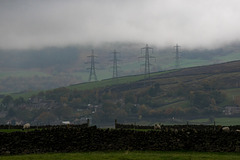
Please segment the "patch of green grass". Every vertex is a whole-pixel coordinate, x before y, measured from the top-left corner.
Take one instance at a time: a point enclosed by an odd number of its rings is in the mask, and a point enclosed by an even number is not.
[[[96,75],[98,80],[102,80],[104,79],[111,78],[112,74],[113,73],[109,70],[96,70]],[[87,69],[84,73],[83,71],[81,72],[77,72],[71,73],[71,75],[76,76],[80,76],[82,81],[87,82],[89,77],[89,72]]]
[[[216,58],[214,59],[225,62],[228,61],[232,61],[239,60],[240,58],[240,54],[235,52],[235,53],[228,54],[224,56],[216,56]]]
[[[212,59],[183,59],[185,58],[180,59],[180,64],[182,68],[197,66],[207,65],[217,63],[221,63],[231,61],[235,61],[240,59],[240,54],[238,53],[230,53],[232,54],[228,54],[224,56],[220,56],[212,57]]]
[[[215,118],[215,124],[218,125],[227,126],[240,125],[240,117],[238,118],[222,117],[224,118]],[[189,121],[191,124],[201,124],[205,123],[209,121],[209,119],[205,118],[203,119],[197,119]]]
[[[140,152],[134,151],[136,152],[123,151],[125,152],[95,152],[73,153],[59,153],[37,154],[26,155],[8,156],[3,156],[2,155],[1,160],[225,160],[227,159],[236,160],[240,159],[240,154],[238,153],[220,153],[198,152],[166,152],[154,151],[156,152],[150,151],[151,152],[145,151]]]
[[[26,100],[30,97],[34,95],[36,95],[41,91],[27,91],[29,92],[15,93],[9,94],[15,99],[21,97],[22,97]]]
[[[84,83],[73,85],[72,85],[67,88],[74,89],[85,90],[89,89],[89,90],[91,89],[104,87],[118,84],[124,84],[128,83],[135,82],[137,81],[145,78],[145,75],[132,75],[134,76],[130,76],[120,77],[116,79],[107,79],[99,81]],[[152,73],[151,76],[154,76],[169,72],[171,71],[167,71],[165,72],[160,72]]]
[[[205,118],[201,118],[203,119],[198,119],[190,120],[189,122],[192,124],[204,124],[209,122],[209,119]],[[216,119],[215,120],[216,122]]]
[[[240,117],[238,118],[217,118],[215,119],[216,123],[216,125],[222,125],[226,126],[235,125],[240,125]]]
[[[143,79],[146,77],[143,75],[135,75],[131,76],[120,77],[117,79],[106,79],[99,81],[90,82],[82,83],[74,85],[72,85],[66,88],[72,89],[83,90],[89,90],[97,88],[100,88],[113,85],[129,83],[138,81],[139,80]],[[29,92],[17,93],[12,93],[8,94],[11,95],[14,99],[20,97],[24,97],[22,98],[26,99],[32,96],[32,95],[36,95],[41,91],[27,91]],[[171,71],[159,72],[151,73],[152,78],[154,76],[155,76],[169,72],[175,71],[173,70]]]
[[[9,133],[13,132],[22,131],[21,129],[0,129],[0,132]]]
[[[36,129],[29,129],[25,130],[19,129],[0,129],[0,132],[8,133],[15,132],[26,132],[33,131]]]

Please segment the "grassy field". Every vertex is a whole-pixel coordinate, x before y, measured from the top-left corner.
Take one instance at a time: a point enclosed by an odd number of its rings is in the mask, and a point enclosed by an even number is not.
[[[238,60],[240,59],[240,54],[237,52],[236,52],[223,56],[219,56],[213,57],[217,60],[223,62],[229,61]]]
[[[109,160],[107,159],[116,160],[231,160],[236,160],[240,159],[240,154],[238,153],[223,153],[193,152],[159,152],[161,151],[149,152],[145,151],[139,152],[131,152],[126,151],[122,152],[98,152],[76,153],[60,153],[38,154],[26,155],[8,156],[4,156],[0,157],[1,160]]]
[[[143,79],[146,77],[143,75],[134,75],[130,76],[120,77],[117,79],[106,79],[98,81],[82,83],[74,85],[72,85],[66,88],[72,89],[83,90],[91,90],[91,89],[104,87],[119,84],[125,84],[138,81],[139,80]],[[9,93],[14,99],[20,97],[22,97],[26,99],[32,96],[32,95],[36,95],[41,91],[27,91],[29,92],[17,93]],[[167,71],[161,72],[151,73],[151,76],[154,76],[169,72],[173,71],[175,70],[170,70],[172,71]]]
[[[0,129],[0,132],[10,133],[13,132],[24,132],[33,131],[36,129],[21,130],[23,129]]]
[[[10,133],[13,132],[20,132],[21,131],[22,132],[24,130],[20,129],[0,129],[0,132]]]
[[[237,118],[233,117],[235,118],[215,118],[215,121],[216,125],[228,126],[235,125],[240,125],[240,117],[235,117]],[[197,120],[194,120],[188,121],[192,124],[203,124],[209,121],[209,119],[195,119]]]
[[[92,82],[79,84],[69,86],[68,88],[73,89],[77,89],[82,90],[98,88],[109,86],[117,84],[124,84],[134,82],[145,78],[145,75],[135,75],[131,76],[120,77],[117,79],[107,79],[99,81]],[[165,72],[161,72],[151,73],[151,76],[154,76],[169,72],[171,71],[167,71]]]

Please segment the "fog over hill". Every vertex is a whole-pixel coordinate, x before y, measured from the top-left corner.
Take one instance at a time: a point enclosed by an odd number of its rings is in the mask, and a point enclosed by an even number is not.
[[[206,0],[197,1],[187,0],[151,0],[147,1],[143,0],[104,0],[100,1],[96,0],[81,1],[75,0],[68,1],[62,0],[40,1],[22,0],[23,1],[11,0],[12,1],[2,0],[0,3],[0,20],[1,24],[0,35],[0,49],[30,49],[35,48],[39,49],[49,47],[64,47],[74,45],[86,45],[91,44],[95,46],[100,46],[105,43],[119,42],[136,43],[147,43],[162,47],[170,46],[178,42],[187,48],[196,48],[200,47],[212,49],[231,43],[239,39],[240,2],[237,0],[214,0],[210,1]]]
[[[152,56],[156,57],[156,61],[152,61],[152,66],[151,71],[156,71],[173,69],[175,65],[174,45],[180,44],[180,66],[185,67],[217,63],[240,59],[239,39],[240,31],[239,14],[240,16],[240,2],[236,0],[228,0],[214,1],[203,0],[199,1],[185,0],[151,0],[147,1],[141,0],[134,0],[130,1],[122,0],[102,0],[101,2],[97,0],[81,1],[76,0],[66,1],[62,0],[38,1],[22,0],[21,2],[16,0],[9,1],[5,0],[0,1],[0,20],[1,24],[0,33],[0,92],[9,92],[27,90],[45,89],[58,87],[87,81],[88,77],[89,57],[93,48],[95,52],[97,62],[96,67],[99,80],[112,77],[111,64],[112,57],[111,53],[115,49],[121,53],[118,58],[120,67],[119,75],[123,75],[138,74],[144,72],[140,66],[143,62],[139,58],[142,48],[147,44],[155,49]]]
[[[1,92],[15,92],[29,90],[38,90],[54,88],[85,82],[88,81],[89,71],[86,69],[90,67],[90,58],[87,56],[91,55],[91,49],[94,49],[96,57],[96,72],[99,80],[110,78],[112,77],[112,68],[113,50],[116,49],[120,54],[118,55],[119,63],[119,76],[139,74],[144,73],[144,68],[140,66],[144,64],[144,60],[139,58],[141,56],[141,48],[147,44],[139,43],[107,43],[103,45],[95,48],[91,45],[85,46],[51,47],[40,49],[10,50],[0,50],[0,65],[1,69],[0,72]],[[187,49],[183,46],[180,47],[180,68],[195,66],[220,63],[240,59],[240,47],[239,43],[233,43],[233,44],[214,49],[207,49],[203,48],[193,49]],[[149,45],[153,48],[153,52],[151,55],[157,59],[152,59],[151,64],[151,71],[154,72],[172,69],[175,67],[175,51],[173,46],[161,47],[154,45]]]
[[[41,49],[14,50],[0,50],[0,66],[2,70],[9,69],[45,69],[55,67],[60,71],[64,71],[70,68],[80,67],[80,71],[84,71],[89,65],[85,62],[89,62],[88,56],[91,55],[91,51],[93,48],[96,56],[97,56],[96,60],[101,69],[106,69],[110,64],[111,66],[112,54],[115,48],[120,53],[118,57],[120,64],[124,64],[129,63],[138,62],[141,55],[141,48],[145,47],[146,44],[138,43],[107,43],[95,48],[91,45],[83,46],[72,46],[60,48],[61,47],[49,47]],[[232,43],[232,44],[223,46],[219,48],[213,49],[202,48],[188,49],[180,45],[180,54],[182,59],[192,59],[213,60],[217,58],[217,57],[228,56],[232,54],[240,53],[240,43]],[[153,49],[153,56],[157,57],[157,62],[162,62],[167,61],[174,64],[175,53],[174,44],[171,46],[161,47],[154,45],[150,45]],[[157,64],[153,62],[153,66]],[[232,60],[238,60],[236,59],[229,59]],[[164,68],[164,62],[162,66]],[[140,68],[134,68],[137,70]],[[224,60],[220,61],[223,62]]]

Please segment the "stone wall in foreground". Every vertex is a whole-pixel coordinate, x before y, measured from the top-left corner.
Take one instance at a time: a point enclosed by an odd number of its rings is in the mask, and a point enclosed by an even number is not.
[[[40,130],[25,132],[18,132],[6,133],[0,132],[0,155],[12,154],[10,155],[19,154],[37,153],[56,152],[68,152],[91,151],[108,151],[131,150],[140,150],[163,151],[192,151],[225,152],[240,152],[240,133],[233,130],[229,132],[224,132],[221,130],[193,129],[189,127],[182,129],[171,129],[142,131],[117,129],[99,129],[95,127],[82,128],[72,127],[54,127],[50,128],[47,128]]]

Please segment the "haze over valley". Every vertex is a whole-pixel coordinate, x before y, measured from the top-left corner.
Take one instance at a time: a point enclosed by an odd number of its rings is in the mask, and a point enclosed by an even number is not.
[[[226,106],[238,107],[240,94],[239,87],[240,33],[240,2],[236,0],[195,0],[134,0],[130,1],[124,0],[68,0],[33,1],[29,0],[16,1],[0,0],[0,96],[1,100],[0,109],[0,119],[2,123],[13,122],[26,122],[48,124],[58,124],[65,120],[78,123],[82,119],[90,118],[95,124],[104,124],[117,118],[122,122],[145,121],[152,123],[156,121],[176,118],[183,121],[195,117],[207,118],[211,120],[215,117],[226,116]],[[117,51],[118,80],[112,79],[114,71],[113,56],[113,51]],[[90,72],[96,71],[97,80],[88,84]],[[89,70],[93,65],[90,60],[95,57],[94,70]],[[147,47],[151,47],[148,53]]]

